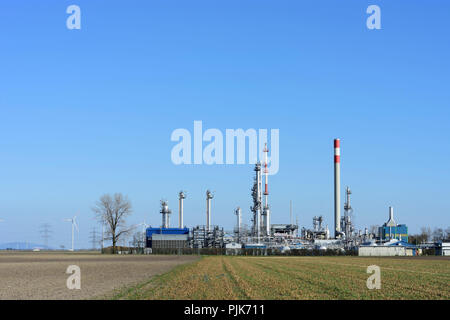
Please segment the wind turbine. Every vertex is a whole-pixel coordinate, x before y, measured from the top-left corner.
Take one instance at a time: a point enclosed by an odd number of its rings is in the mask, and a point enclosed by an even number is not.
[[[79,229],[77,224],[76,221],[76,216],[77,218],[76,214],[74,217],[66,219],[63,220],[66,221],[73,223],[72,224],[72,249],[71,247],[70,251],[74,251],[74,229],[75,227],[77,231],[79,234]]]
[[[144,221],[140,223],[133,226],[133,228],[140,226],[142,226],[143,230],[142,232],[143,240],[142,238],[143,244],[144,249],[146,245],[145,241],[146,239],[146,230],[149,225],[147,223],[146,225],[145,219]]]
[[[150,225],[146,224],[145,219],[141,224],[143,228],[143,233],[142,231],[143,237],[143,248],[147,247],[146,246],[146,230],[149,226]]]

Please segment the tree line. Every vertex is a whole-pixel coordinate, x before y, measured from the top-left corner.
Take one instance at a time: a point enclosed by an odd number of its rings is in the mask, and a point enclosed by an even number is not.
[[[412,234],[408,236],[409,243],[417,245],[420,244],[432,242],[437,242],[445,240],[450,238],[450,227],[448,227],[444,230],[443,228],[434,228],[433,230],[429,227],[422,227],[420,233],[416,234]]]

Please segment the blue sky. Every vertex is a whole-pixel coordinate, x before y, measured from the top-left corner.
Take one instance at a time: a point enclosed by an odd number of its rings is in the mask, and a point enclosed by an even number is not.
[[[178,128],[193,130],[193,120],[202,120],[204,128],[280,129],[280,172],[270,178],[271,204],[274,223],[289,222],[289,200],[293,199],[294,211],[301,226],[311,227],[313,215],[322,214],[332,230],[333,222],[333,138],[341,137],[342,189],[348,184],[352,188],[357,227],[380,225],[387,220],[389,206],[394,206],[397,221],[408,225],[411,233],[418,232],[421,226],[450,226],[450,152],[449,148],[450,96],[450,5],[448,1],[374,1],[353,0],[339,1],[257,0],[125,1],[71,0],[9,1],[0,2],[0,219],[0,243],[15,241],[42,242],[37,229],[43,223],[52,224],[52,246],[70,245],[70,224],[61,220],[79,212],[80,235],[77,247],[87,247],[89,233],[96,224],[90,208],[103,193],[121,192],[129,196],[134,208],[129,224],[145,221],[153,225],[160,225],[159,199],[167,198],[173,211],[177,212],[177,192],[182,189],[189,193],[185,203],[185,223],[191,226],[205,223],[205,192],[208,187],[215,191],[212,221],[230,230],[235,224],[234,207],[243,207],[244,218],[249,224],[250,190],[253,174],[251,165],[214,166],[174,166],[170,159],[172,131]],[[368,30],[366,9],[372,3],[381,7],[382,30]],[[81,7],[81,30],[68,30],[66,9],[71,3]]]

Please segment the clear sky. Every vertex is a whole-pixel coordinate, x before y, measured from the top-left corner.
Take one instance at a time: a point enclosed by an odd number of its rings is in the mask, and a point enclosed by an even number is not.
[[[0,216],[0,243],[15,241],[43,242],[38,231],[42,223],[52,224],[53,234],[50,245],[70,247],[70,223],[62,221],[78,212],[80,232],[76,248],[89,246],[89,233],[96,224],[91,208],[101,194],[119,192],[128,195],[135,209],[128,223],[145,222],[160,226],[159,199],[167,198],[173,211],[172,224],[177,222],[177,192],[182,189],[189,193],[185,203],[185,223],[189,226],[205,223],[205,190],[215,190],[211,221],[231,230],[236,220],[232,210],[238,205],[243,208],[244,220],[249,224],[253,173],[251,165],[175,166],[171,161],[171,132],[179,127],[193,131],[193,120],[202,120],[204,128],[280,129],[280,171],[269,179],[273,223],[289,223],[289,199],[301,226],[312,227],[312,216],[322,214],[327,224],[333,229],[333,138],[341,138],[342,195],[346,184],[352,188],[357,227],[380,225],[388,219],[388,206],[394,206],[396,222],[407,224],[411,233],[418,232],[421,226],[446,227],[450,225],[450,79],[450,2],[445,0],[414,1],[352,0],[335,1],[263,0],[143,0],[139,1],[61,0],[1,0],[0,5]],[[367,8],[371,3],[381,7],[381,31],[366,28]],[[81,7],[81,30],[68,30],[66,9],[71,3]]]

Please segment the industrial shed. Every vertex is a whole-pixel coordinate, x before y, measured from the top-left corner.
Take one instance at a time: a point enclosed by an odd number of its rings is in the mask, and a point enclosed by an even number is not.
[[[148,228],[146,232],[147,240],[147,247],[152,249],[159,248],[185,248],[189,247],[189,228]]]
[[[226,255],[236,255],[241,253],[242,249],[242,244],[236,243],[229,243],[225,245],[226,251]]]
[[[387,246],[360,246],[358,250],[358,255],[361,256],[413,256],[417,254],[417,249],[413,247],[398,245],[393,246],[389,245]]]

